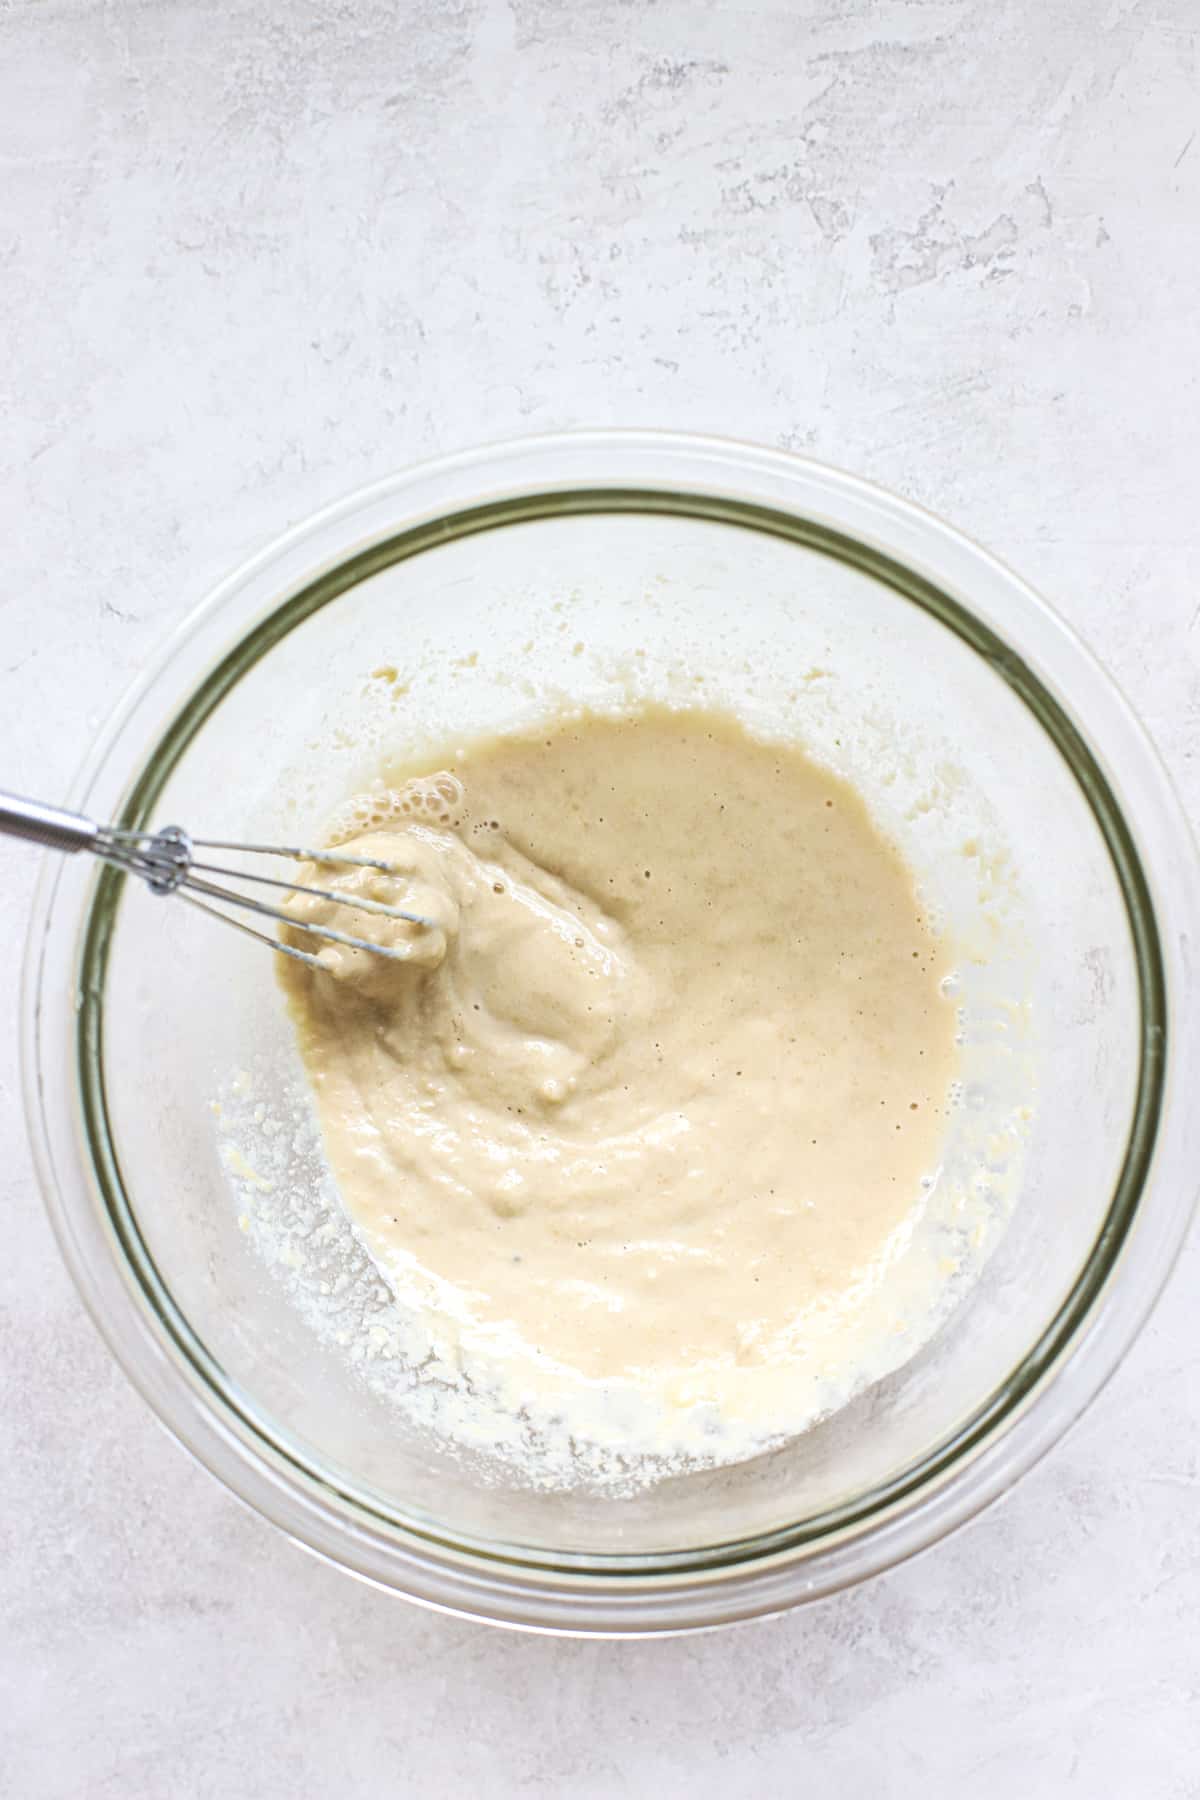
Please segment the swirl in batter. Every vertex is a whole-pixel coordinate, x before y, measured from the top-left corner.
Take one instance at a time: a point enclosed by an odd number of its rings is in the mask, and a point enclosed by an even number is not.
[[[282,970],[332,1169],[345,1204],[387,1278],[440,1316],[449,1337],[518,1371],[513,1393],[596,1384],[639,1391],[667,1411],[700,1407],[784,1430],[787,1372],[865,1353],[889,1264],[937,1168],[956,1057],[954,1008],[941,992],[947,954],[927,923],[908,871],[853,789],[795,749],[761,742],[725,716],[654,708],[617,717],[588,715],[470,746],[434,776],[399,770],[358,806],[354,851],[386,861],[394,872],[320,870],[321,885],[406,906],[434,924],[408,925],[299,895],[293,914],[372,934],[402,954],[389,960],[332,945],[317,972],[289,960]]]

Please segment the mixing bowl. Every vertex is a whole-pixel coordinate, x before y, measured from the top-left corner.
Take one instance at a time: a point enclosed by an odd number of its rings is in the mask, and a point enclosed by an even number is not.
[[[965,1078],[951,1146],[982,1197],[976,1259],[932,1342],[898,1347],[896,1371],[794,1441],[735,1468],[689,1470],[630,1494],[536,1483],[440,1440],[375,1377],[370,1310],[387,1302],[363,1266],[347,1273],[362,1337],[317,1257],[319,1157],[295,1116],[295,1056],[268,951],[79,859],[45,866],[29,940],[23,1013],[27,1108],[40,1178],[63,1255],[107,1344],[168,1429],[232,1490],[298,1541],[366,1579],[429,1604],[511,1625],[585,1633],[661,1633],[749,1617],[830,1593],[928,1545],[997,1496],[1066,1429],[1116,1366],[1147,1314],[1183,1237],[1193,1197],[1198,1115],[1178,1098],[1200,1064],[1188,934],[1200,911],[1196,856],[1181,812],[1149,744],[1113,685],[1052,611],[995,560],[919,508],[816,463],[732,443],[641,432],[542,437],[418,468],[334,506],[245,565],[190,618],[108,726],[71,800],[126,827],[177,821],[213,837],[310,836],[379,763],[575,705],[620,706],[639,696],[733,708],[758,732],[794,737],[861,787],[882,825],[898,839],[959,954]],[[230,1119],[285,1148],[283,1185],[227,1141]]]

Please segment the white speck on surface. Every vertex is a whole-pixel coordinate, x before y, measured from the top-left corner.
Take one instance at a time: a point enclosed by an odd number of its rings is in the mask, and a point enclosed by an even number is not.
[[[0,326],[6,351],[0,453],[6,565],[0,600],[2,785],[58,800],[102,719],[185,611],[240,559],[321,504],[419,457],[523,431],[621,423],[718,431],[814,453],[942,511],[1044,590],[1107,663],[1155,735],[1194,819],[1200,814],[1200,532],[1195,501],[1200,415],[1186,388],[1200,357],[1194,0],[865,1],[761,7],[590,0],[175,0],[16,0],[0,11]],[[63,1271],[37,1197],[19,1104],[15,1029],[0,1038],[0,1205],[10,1233],[0,1272],[0,1573],[0,1789],[24,1800],[292,1800],[296,1796],[613,1800],[652,1792],[701,1800],[810,1792],[876,1800],[1049,1800],[1105,1794],[1186,1800],[1200,1792],[1197,1249],[1191,1247],[1129,1361],[1074,1432],[1000,1505],[930,1553],[859,1590],[781,1619],[709,1637],[611,1645],[506,1635],[404,1606],[303,1555],[177,1451],[109,1359]],[[11,944],[25,928],[37,857],[5,849],[0,924]]]

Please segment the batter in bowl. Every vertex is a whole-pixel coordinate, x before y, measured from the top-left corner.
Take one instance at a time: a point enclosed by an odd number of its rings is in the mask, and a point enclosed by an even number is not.
[[[957,1054],[946,950],[930,928],[909,872],[854,790],[794,748],[761,742],[723,715],[650,708],[620,716],[574,715],[546,728],[467,746],[432,775],[401,769],[357,804],[336,840],[396,871],[321,869],[320,885],[404,905],[434,922],[415,926],[297,895],[292,912],[388,943],[395,959],[329,946],[318,971],[284,958],[282,972],[332,1171],[348,1211],[395,1292],[436,1319],[447,1365],[472,1372],[516,1406],[545,1405],[617,1428],[623,1397],[660,1424],[664,1446],[698,1423],[717,1457],[734,1456],[810,1421],[854,1360],[872,1371],[881,1341],[904,1329],[904,1297],[892,1279],[937,1172]]]

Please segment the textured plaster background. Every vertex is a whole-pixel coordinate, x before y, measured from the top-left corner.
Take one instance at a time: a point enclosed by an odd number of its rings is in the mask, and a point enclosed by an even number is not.
[[[799,448],[863,472],[941,511],[1014,564],[1060,606],[1114,671],[1152,729],[1195,816],[1200,742],[1199,13],[1194,0],[725,0],[445,0],[0,0],[0,786],[58,797],[110,705],[175,622],[232,563],[330,497],[424,455],[534,428],[610,423],[704,428]],[[351,1584],[252,1518],[166,1440],[103,1352],[61,1268],[33,1186],[18,1102],[11,947],[0,1050],[0,1569],[0,1791],[16,1800],[293,1800],[293,1796],[826,1795],[848,1800],[1200,1795],[1200,1258],[1191,1250],[1135,1354],[1081,1426],[1005,1503],[919,1562],[820,1607],[729,1634],[639,1645],[521,1639],[428,1615]],[[34,863],[18,849],[1,853],[0,941],[20,943]]]

